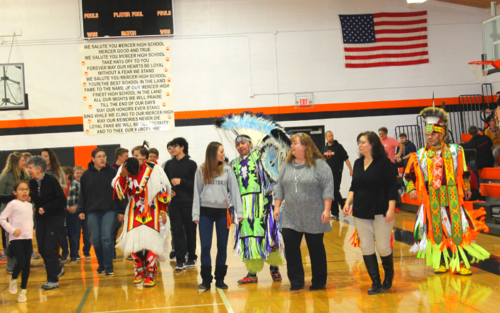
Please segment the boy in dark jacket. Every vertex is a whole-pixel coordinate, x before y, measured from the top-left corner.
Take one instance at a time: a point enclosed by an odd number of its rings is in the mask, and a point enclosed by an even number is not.
[[[88,168],[81,177],[81,189],[78,201],[78,207],[77,212],[81,220],[87,220],[87,224],[90,232],[91,241],[95,251],[99,266],[97,270],[97,274],[113,275],[113,264],[115,240],[114,239],[114,232],[115,226],[118,221],[123,221],[123,216],[126,205],[126,200],[122,201],[113,198],[112,180],[116,175],[117,171],[106,162],[106,155],[103,149],[97,148],[92,153],[92,162],[90,162]]]
[[[186,268],[194,267],[197,256],[195,253],[196,247],[196,236],[197,224],[192,221],[192,211],[193,199],[194,181],[197,165],[195,161],[191,160],[188,154],[188,143],[184,138],[180,137],[172,139],[171,144],[172,149],[168,152],[174,157],[166,163],[164,169],[170,181],[172,188],[172,196],[169,208],[169,213],[177,263],[175,269],[177,271],[181,271]],[[185,257],[187,251],[188,258],[186,263]]]

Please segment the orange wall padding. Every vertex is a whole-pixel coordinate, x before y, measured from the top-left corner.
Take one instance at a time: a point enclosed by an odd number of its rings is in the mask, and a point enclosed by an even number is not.
[[[481,195],[485,196],[486,197],[500,197],[500,183],[491,183],[489,184],[482,184],[480,185],[481,191]]]
[[[479,170],[479,176],[481,179],[494,180],[500,180],[500,168],[498,167],[493,167],[491,168],[484,168]]]
[[[415,201],[411,199],[409,195],[405,193],[401,198],[401,200],[403,203],[415,205],[419,206],[420,204],[420,202],[419,201]]]
[[[468,133],[465,133],[461,134],[461,142],[464,143],[465,143],[471,140],[472,136]],[[481,135],[483,135],[483,133],[481,132],[478,133]]]
[[[97,145],[92,145],[94,146],[80,146],[74,147],[74,151],[75,165],[80,165],[87,169],[88,165],[88,164],[91,160],[91,155],[92,151],[98,147]]]

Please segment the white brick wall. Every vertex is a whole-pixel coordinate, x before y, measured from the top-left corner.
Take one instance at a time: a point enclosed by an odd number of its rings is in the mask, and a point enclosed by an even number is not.
[[[481,20],[488,18],[489,11],[431,1],[415,9],[428,11],[430,64],[416,66],[363,69],[345,69],[343,61],[343,54],[338,14],[346,14],[408,11],[404,0],[286,0],[278,1],[260,0],[176,0],[174,4],[175,36],[171,39],[175,110],[182,111],[289,106],[294,104],[294,92],[314,92],[315,104],[339,103],[430,98],[434,90],[436,97],[455,97],[461,94],[480,93],[480,86],[467,66],[467,62],[479,59],[482,51]],[[1,112],[0,120],[81,116],[78,44],[82,42],[78,0],[0,0],[0,32],[22,29],[23,35],[15,38],[10,62],[25,62],[26,89],[30,99],[30,109],[21,117],[17,111]],[[130,148],[147,139],[160,150],[162,161],[166,155],[165,144],[175,136],[184,136],[191,143],[191,153],[197,162],[202,162],[206,145],[213,140],[220,140],[212,126],[180,127],[173,132],[118,135],[88,136],[78,133],[2,137],[2,149],[22,149],[30,147],[50,147],[117,143]],[[305,125],[325,125],[346,148],[353,160],[357,156],[355,138],[359,132],[369,129],[375,130],[384,125],[392,132],[397,124],[414,124],[415,115],[404,116],[286,122],[284,126]],[[10,40],[4,36],[5,42],[0,47],[0,63],[7,62],[10,49]],[[350,179],[344,179],[343,191],[345,192]],[[229,156],[234,156],[234,150],[228,148]]]

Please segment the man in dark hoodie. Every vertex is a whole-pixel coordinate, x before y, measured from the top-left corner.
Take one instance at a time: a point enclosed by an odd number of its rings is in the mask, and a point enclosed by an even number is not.
[[[487,167],[493,167],[495,162],[492,151],[493,144],[491,138],[485,135],[481,134],[476,126],[473,125],[468,128],[468,132],[472,137],[469,142],[462,145],[464,149],[472,149],[476,150],[476,166],[478,170]]]
[[[353,174],[353,170],[347,153],[343,147],[338,141],[334,139],[333,133],[330,131],[326,131],[325,138],[328,144],[323,148],[322,152],[326,159],[327,164],[329,165],[332,171],[334,179],[334,200],[331,207],[331,213],[332,217],[336,219],[338,218],[339,204],[341,209],[344,207],[344,202],[342,196],[340,192],[340,188],[344,163],[345,162],[348,167],[350,171],[350,176],[354,175]]]
[[[32,178],[29,182],[31,200],[33,201],[35,210],[36,236],[38,245],[38,249],[44,261],[47,275],[47,282],[40,287],[45,290],[55,289],[59,287],[59,277],[63,275],[64,271],[61,267],[58,261],[57,250],[60,235],[64,226],[66,202],[66,198],[59,182],[54,176],[45,174],[46,166],[46,159],[40,156],[33,156],[27,160],[28,170]]]
[[[172,149],[168,152],[172,155],[172,159],[167,162],[164,169],[170,181],[172,188],[172,197],[169,207],[169,211],[172,233],[174,242],[176,259],[177,263],[175,269],[177,271],[181,271],[186,268],[194,267],[197,257],[195,253],[196,247],[196,236],[197,224],[192,221],[192,211],[193,199],[194,181],[197,168],[197,163],[189,158],[188,151],[188,143],[182,136],[174,139],[170,142]],[[186,251],[188,254],[187,263],[185,260]]]
[[[92,160],[89,164],[88,168],[81,177],[81,189],[79,197],[77,213],[79,214],[81,220],[87,219],[88,227],[98,262],[97,274],[113,275],[113,262],[115,241],[114,238],[114,232],[115,226],[118,221],[123,221],[123,216],[127,202],[113,199],[113,192],[112,181],[118,172],[106,162],[106,155],[103,149],[98,148],[92,151]]]

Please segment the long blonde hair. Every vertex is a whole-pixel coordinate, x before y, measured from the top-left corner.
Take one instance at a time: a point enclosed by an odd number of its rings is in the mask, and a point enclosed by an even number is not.
[[[6,165],[2,172],[2,175],[12,172],[14,177],[15,181],[18,182],[22,180],[25,181],[29,180],[28,175],[26,172],[19,167],[19,161],[23,158],[24,158],[23,154],[19,152],[12,152],[8,157],[6,163]]]
[[[206,153],[205,163],[200,166],[203,172],[203,183],[206,185],[213,181],[214,178],[223,174],[223,167],[224,163],[217,161],[217,155],[219,147],[223,145],[218,142],[212,142],[207,146]]]
[[[320,152],[312,140],[310,136],[304,133],[298,133],[291,136],[290,140],[292,144],[298,138],[301,144],[305,146],[305,163],[309,168],[312,164],[315,168],[317,159],[325,160],[325,158]],[[293,156],[291,149],[286,159],[286,163],[292,163],[293,159],[295,159],[295,156]]]

